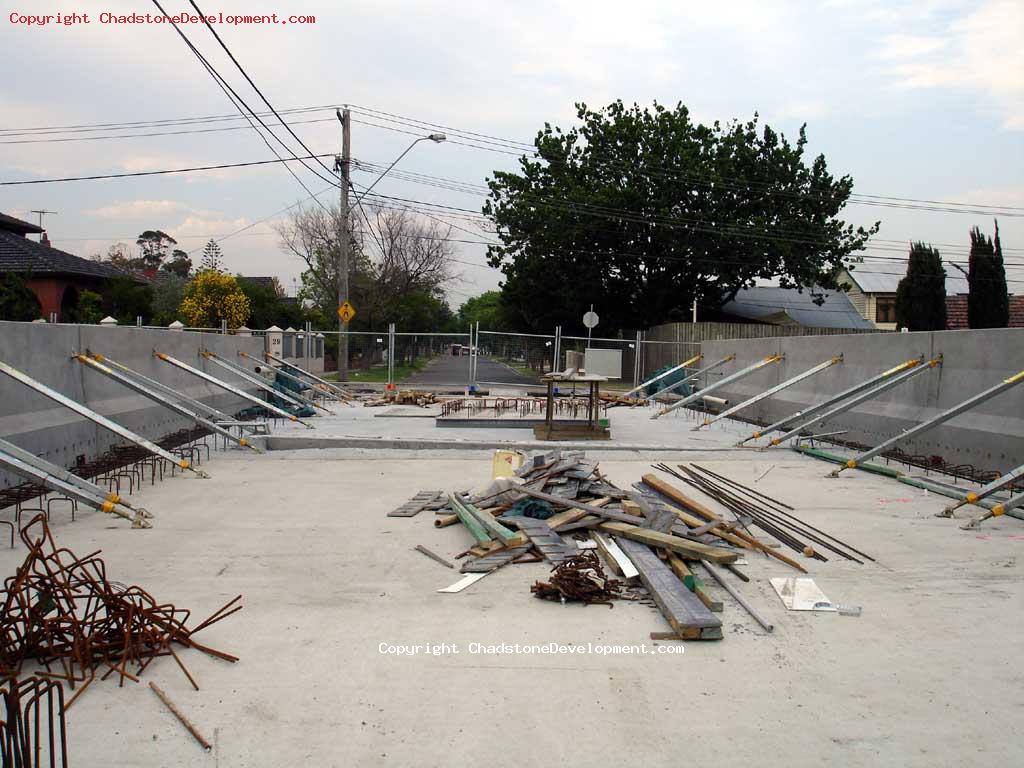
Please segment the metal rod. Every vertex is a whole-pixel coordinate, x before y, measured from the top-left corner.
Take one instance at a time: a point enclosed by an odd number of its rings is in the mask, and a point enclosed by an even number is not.
[[[212,352],[208,349],[204,349],[202,355],[224,369],[239,376],[275,397],[279,397],[292,403],[299,408],[305,406],[321,409],[333,415],[333,413],[300,392],[284,392],[279,389],[275,389],[268,382],[255,372],[230,360],[225,359],[215,352]]]
[[[697,355],[672,368],[657,375],[633,388],[622,395],[622,397],[629,397],[634,393],[642,390],[651,384],[656,382],[680,370],[685,369],[700,361],[704,355],[698,353]],[[641,354],[638,341],[637,351],[637,355]]]
[[[651,418],[656,419],[673,411],[692,403],[730,383],[737,381],[758,371],[767,366],[778,362],[784,359],[784,355],[771,355],[749,366],[731,374],[712,384],[670,405],[653,414]]]
[[[103,512],[116,515],[132,522],[134,528],[147,528],[151,526],[147,521],[148,514],[145,510],[128,508],[118,494],[113,494],[80,478],[75,478],[75,482],[70,482],[69,473],[56,465],[45,462],[47,468],[41,468],[38,463],[43,461],[35,456],[33,461],[26,461],[22,453],[10,450],[17,447],[0,439],[0,466],[23,478],[52,491],[56,492]]]
[[[204,749],[206,751],[210,751],[212,746],[198,731],[195,727],[188,719],[170,700],[167,696],[154,682],[150,681],[149,686],[163,703]]]
[[[280,364],[290,369],[294,369],[304,376],[325,386],[330,390],[340,395],[343,399],[350,400],[352,396],[341,388],[335,387],[332,383],[320,378],[296,365],[293,364],[268,352],[263,352],[264,356],[268,361],[272,361]],[[371,333],[365,335],[375,335]]]
[[[271,369],[274,370],[275,374],[283,376],[287,379],[301,385],[310,387],[311,391],[321,396],[326,400],[329,396],[334,401],[344,403],[352,407],[350,402],[340,397],[335,391],[326,389],[320,389],[313,387],[310,381],[287,371],[283,369],[283,366],[276,366],[270,365]],[[243,351],[239,351],[238,355],[258,365],[265,366],[269,364]]]
[[[970,521],[961,528],[966,529],[976,528],[981,523],[990,518],[1003,515],[1021,506],[1024,502],[1024,494],[1020,494],[1006,502],[995,505],[978,518]]]
[[[314,428],[313,426],[303,421],[296,416],[280,408],[219,379],[209,374],[161,352],[155,352],[156,357],[180,369],[190,373],[211,384],[227,391],[241,398],[254,403],[283,418],[296,422],[301,423],[308,428]]]
[[[878,455],[900,442],[908,440],[933,428],[999,395],[1024,381],[1024,370],[1016,374],[925,421],[889,439],[849,460],[846,465],[840,467],[832,471],[829,476],[836,477],[847,468],[852,469]]]
[[[657,396],[667,394],[681,387],[688,382],[701,376],[735,359],[735,354],[732,354],[706,367],[701,369],[690,375],[656,392],[650,396],[644,396],[637,399],[642,401],[648,401]]]
[[[822,411],[827,408],[894,376],[900,372],[919,365],[923,360],[923,356],[908,360],[847,389],[816,404],[800,410],[768,426],[761,428],[737,443],[738,447],[753,439],[757,439],[771,432],[779,429],[786,424]]]
[[[1024,479],[1024,464],[997,478],[976,491],[966,492],[961,500],[945,509],[944,515],[949,516],[960,507],[969,504],[974,504],[1020,479]]]
[[[753,619],[769,633],[773,631],[774,627],[760,616],[746,600],[729,584],[724,579],[708,561],[702,559],[700,562],[705,569],[717,582],[723,588],[744,608]]]
[[[274,397],[278,397],[290,403],[296,407],[301,408],[309,404],[291,394],[283,393],[276,389],[258,375],[220,357],[214,353],[204,349],[199,352],[204,357],[220,367],[238,376]]]
[[[95,353],[87,349],[87,356],[99,362],[114,368],[133,379],[146,385],[152,389],[189,406],[198,412],[204,413],[210,418],[220,422],[228,422],[233,421],[231,416],[196,399],[186,395],[156,380],[146,376],[104,355]]]
[[[918,364],[879,383],[872,388],[841,403],[835,407],[800,424],[777,438],[770,440],[769,446],[777,446],[786,440],[799,434],[802,430],[812,426],[823,424],[833,417],[849,410],[864,402],[868,401],[916,376],[927,372],[940,365],[942,361],[941,356],[923,364]]]
[[[189,461],[173,455],[153,442],[105,417],[72,399],[41,383],[24,373],[1,361],[0,362],[0,373],[3,373],[37,392],[110,431],[181,468],[192,472],[201,477],[209,477],[206,473],[191,466]]]
[[[829,368],[843,361],[843,356],[840,354],[777,385],[736,405],[729,409],[693,427],[694,432],[721,419],[726,418],[739,411],[747,408]]]
[[[119,383],[137,393],[145,397],[231,441],[242,447],[247,447],[258,453],[263,453],[260,449],[250,443],[244,438],[236,436],[231,432],[212,421],[194,412],[182,405],[148,389],[142,384],[123,374],[118,372],[87,356],[79,354],[74,357],[81,364]]]

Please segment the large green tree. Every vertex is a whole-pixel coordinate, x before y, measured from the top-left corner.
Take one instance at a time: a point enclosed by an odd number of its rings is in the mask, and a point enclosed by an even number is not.
[[[26,277],[14,272],[9,272],[0,279],[0,320],[21,321],[31,321],[41,317],[41,305],[34,292],[28,287]]]
[[[501,292],[491,290],[466,300],[459,309],[457,316],[458,328],[465,329],[468,325],[479,322],[482,330],[502,331],[510,329],[507,319],[508,312]]]
[[[146,268],[159,268],[168,256],[171,247],[178,244],[175,239],[161,230],[146,230],[139,235],[136,241],[141,253],[141,260]]]
[[[997,222],[996,221],[994,241],[986,237],[977,226],[970,231],[971,245],[969,259],[968,281],[969,285],[968,306],[968,322],[970,328],[1000,328],[1007,327],[1009,320],[1009,304],[1004,266]]]
[[[923,243],[912,243],[906,276],[899,282],[896,298],[896,321],[898,326],[913,331],[945,330],[947,322],[945,298],[945,273],[939,251]]]
[[[517,325],[544,331],[559,323],[576,328],[592,303],[607,330],[644,327],[667,321],[688,319],[693,300],[714,309],[759,278],[777,277],[783,287],[837,288],[835,277],[879,227],[855,228],[838,218],[854,186],[851,177],[833,178],[822,155],[805,161],[806,133],[802,126],[795,145],[757,119],[707,126],[694,122],[685,106],[626,107],[620,100],[598,111],[577,104],[578,126],[567,130],[547,125],[535,137],[535,155],[521,157],[519,173],[495,172],[483,212],[494,220],[501,245],[489,248],[489,263],[504,270],[506,305],[517,311]]]

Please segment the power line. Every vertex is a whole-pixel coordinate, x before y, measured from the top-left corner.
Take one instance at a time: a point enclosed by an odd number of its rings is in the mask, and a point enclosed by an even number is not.
[[[312,156],[232,163],[188,167],[184,168],[122,173],[26,180],[4,181],[0,182],[0,186],[30,185],[37,184],[85,181],[173,174],[258,166],[281,163],[289,163],[317,157],[334,157],[333,152]]]
[[[188,1],[201,17],[205,25],[237,68],[260,98],[281,124],[306,152],[312,155],[313,153],[284,120],[271,104],[223,41],[202,11],[194,0]],[[329,173],[333,173],[332,169],[328,168],[321,160],[316,161]]]
[[[193,54],[200,62],[214,81],[232,104],[236,108],[279,161],[283,159],[265,135],[258,130],[249,115],[250,113],[270,135],[295,159],[299,159],[297,155],[269,128],[263,120],[256,115],[246,102],[230,85],[200,52],[179,27],[177,23],[171,18],[166,13],[158,0],[151,0],[163,15],[169,19],[175,31]],[[322,204],[288,164],[284,166],[306,193],[311,196],[318,204]],[[332,179],[327,179],[308,166],[305,161],[300,160],[301,164],[323,180],[331,183]],[[243,105],[249,114],[242,110]],[[312,153],[307,147],[306,152]],[[322,166],[322,161],[318,161]]]

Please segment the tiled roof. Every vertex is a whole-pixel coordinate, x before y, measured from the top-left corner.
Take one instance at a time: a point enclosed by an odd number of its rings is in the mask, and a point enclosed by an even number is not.
[[[815,304],[808,288],[801,292],[791,289],[784,289],[779,287],[759,286],[740,291],[734,300],[722,305],[722,311],[731,315],[761,322],[777,323],[780,317],[785,317],[797,324],[806,327],[861,329],[874,329],[874,325],[857,312],[844,292],[832,290],[825,291],[826,299],[821,306]]]
[[[127,278],[134,279],[134,277],[111,266],[85,259],[29,239],[17,233],[0,228],[0,272],[23,272],[30,271],[34,275],[44,275],[60,274],[85,276],[102,279]]]
[[[0,213],[0,230],[10,231],[22,234],[39,234],[43,232],[42,228],[28,222]]]
[[[1014,328],[1024,328],[1024,295],[1019,296],[1010,296],[1009,305],[1009,327]]]

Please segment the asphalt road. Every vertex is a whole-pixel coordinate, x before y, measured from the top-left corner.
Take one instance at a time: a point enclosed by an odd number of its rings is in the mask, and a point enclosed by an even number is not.
[[[470,360],[469,356],[449,356],[437,357],[424,368],[408,379],[401,382],[403,386],[464,386],[468,383]],[[482,382],[511,385],[536,385],[536,380],[522,375],[503,363],[482,356],[477,359],[477,381]]]

